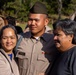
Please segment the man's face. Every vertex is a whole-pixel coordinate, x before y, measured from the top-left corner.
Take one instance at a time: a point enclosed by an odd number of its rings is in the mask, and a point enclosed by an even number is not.
[[[55,30],[54,31],[54,39],[56,47],[61,51],[64,51],[70,48],[72,44],[72,39],[74,38],[70,35],[66,35],[62,30],[57,30],[59,29]]]
[[[45,29],[45,27],[48,23],[48,19],[47,19],[45,14],[31,14],[30,12],[28,20],[28,25],[30,30],[34,36],[40,36],[44,33]]]

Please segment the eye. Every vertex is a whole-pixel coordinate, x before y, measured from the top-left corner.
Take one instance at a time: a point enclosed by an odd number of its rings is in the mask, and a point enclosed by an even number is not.
[[[2,37],[2,39],[7,39],[7,37]]]
[[[11,39],[15,39],[15,37],[11,37]]]
[[[60,34],[54,33],[54,36],[60,36]]]
[[[12,39],[16,39],[16,36],[11,36],[9,37],[3,36],[2,39],[8,39],[8,38]]]
[[[29,18],[28,21],[32,21],[33,20]]]
[[[33,19],[32,18],[28,18],[28,21],[33,21]]]
[[[35,19],[36,22],[40,21],[38,20],[40,19]]]
[[[16,39],[16,36],[12,36],[9,38],[13,39]]]

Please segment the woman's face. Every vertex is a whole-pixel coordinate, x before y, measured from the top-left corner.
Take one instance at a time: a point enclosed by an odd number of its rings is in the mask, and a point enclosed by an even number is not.
[[[5,28],[7,29],[3,30],[3,33],[1,41],[2,48],[4,49],[6,53],[11,53],[14,48],[15,47],[17,42],[17,38],[13,29],[11,28]]]
[[[61,30],[57,30],[59,29],[55,30],[54,31],[54,38],[55,44],[58,49],[62,51],[66,51],[67,50],[71,47],[72,43],[73,36],[69,35],[67,35]]]

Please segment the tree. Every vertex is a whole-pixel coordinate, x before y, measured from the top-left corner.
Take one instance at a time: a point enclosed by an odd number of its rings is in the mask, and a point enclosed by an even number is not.
[[[69,8],[72,12],[70,13],[75,13],[76,11],[76,0],[71,0],[71,3],[69,4]]]
[[[58,15],[59,15],[58,19],[61,19],[62,9],[62,0],[57,0],[58,4]]]

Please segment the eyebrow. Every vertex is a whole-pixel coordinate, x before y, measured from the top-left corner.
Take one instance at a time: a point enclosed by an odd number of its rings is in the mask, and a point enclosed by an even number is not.
[[[2,34],[2,37],[15,37],[16,35],[9,36],[5,35],[3,36]]]

